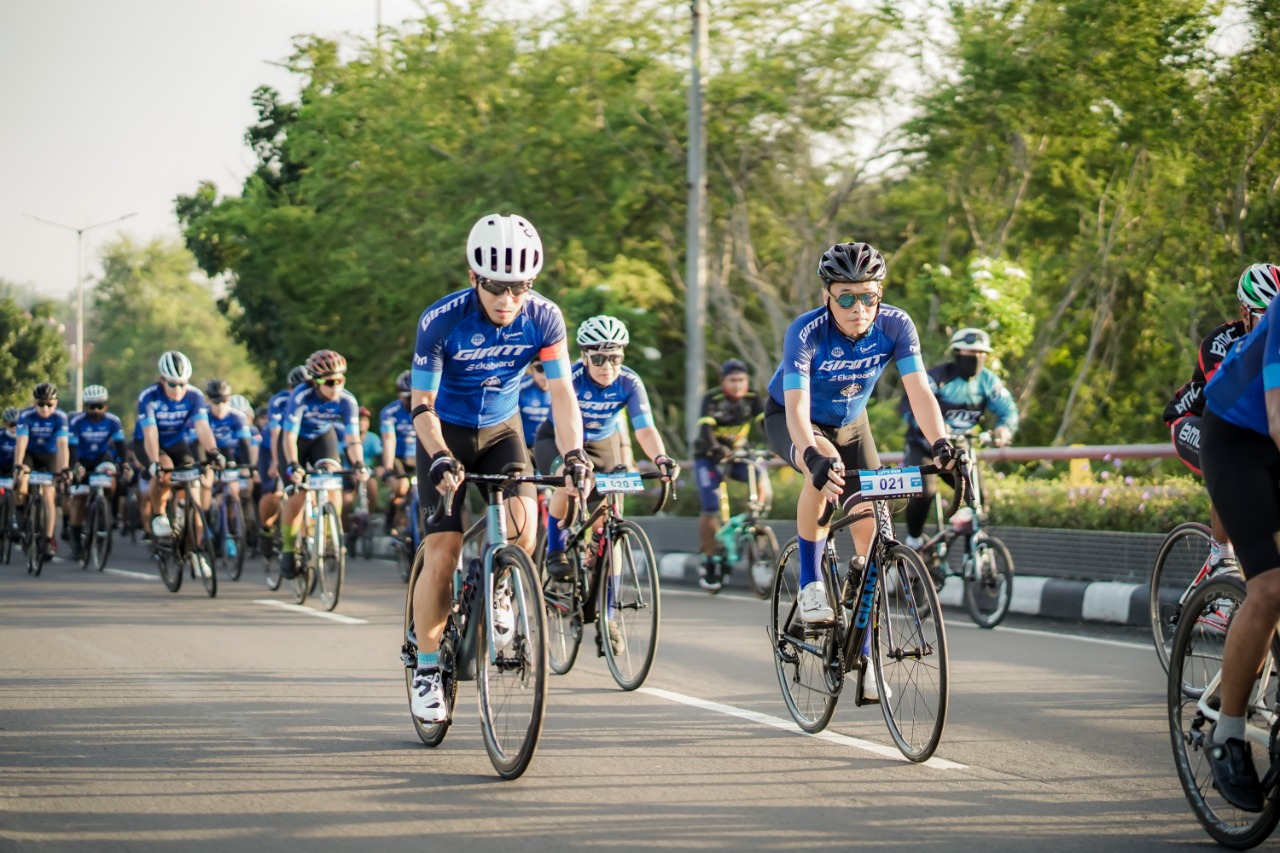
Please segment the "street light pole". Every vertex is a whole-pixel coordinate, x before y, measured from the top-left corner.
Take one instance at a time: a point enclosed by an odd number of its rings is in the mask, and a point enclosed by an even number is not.
[[[697,422],[705,380],[705,322],[707,309],[705,244],[707,231],[706,188],[706,169],[707,149],[703,103],[708,45],[706,0],[691,0],[691,75],[688,99],[687,164],[688,200],[686,250],[686,435],[691,453],[698,429]]]
[[[136,215],[135,211],[114,219],[78,228],[49,220],[30,214],[25,215],[39,222],[75,232],[77,240],[76,320],[75,363],[75,402],[77,411],[83,410],[83,370],[85,358],[84,353],[84,293],[82,241],[84,233],[90,230],[119,222]]]

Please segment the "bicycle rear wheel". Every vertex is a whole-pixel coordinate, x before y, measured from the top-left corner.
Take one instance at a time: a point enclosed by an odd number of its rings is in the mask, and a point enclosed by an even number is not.
[[[87,536],[86,550],[90,555],[90,562],[95,570],[102,571],[111,552],[113,541],[113,521],[109,503],[104,496],[92,503],[85,528]]]
[[[316,538],[318,551],[317,558],[317,570],[319,598],[326,611],[332,611],[336,606],[340,596],[345,574],[345,556],[342,544],[343,538],[341,524],[336,508],[331,504],[325,504],[320,520]]]
[[[581,557],[579,549],[573,548],[566,552],[566,557],[574,570],[570,577],[562,580],[553,578],[544,571],[543,590],[544,605],[546,612],[548,658],[551,671],[559,675],[565,674],[572,669],[579,651],[583,633],[581,597],[582,589]]]
[[[834,625],[806,625],[801,622],[798,604],[799,586],[798,541],[792,538],[783,549],[778,560],[771,595],[770,637],[774,645],[774,663],[784,701],[793,719],[806,732],[814,733],[823,730],[831,719],[844,680],[837,650],[838,631]]]
[[[993,628],[1000,624],[1008,613],[1010,607],[1014,575],[1013,560],[1006,546],[998,538],[984,536],[973,543],[971,555],[967,556],[964,580],[964,596],[966,608],[974,622],[982,628]]]
[[[945,631],[937,593],[927,569],[917,552],[900,543],[887,550],[887,563],[880,587],[877,632],[873,635],[872,654],[882,711],[891,736],[902,754],[912,762],[922,762],[932,756],[940,741],[945,726],[948,703],[948,661]]]
[[[1178,603],[1209,559],[1212,537],[1210,527],[1198,522],[1185,522],[1172,529],[1162,544],[1153,566],[1149,588],[1149,611],[1153,640],[1158,657],[1164,670],[1169,671],[1170,650],[1178,625],[1181,607]]]
[[[498,774],[507,779],[517,778],[525,772],[536,750],[544,719],[547,683],[547,657],[544,612],[541,591],[527,555],[519,547],[505,546],[493,553],[493,599],[485,598],[484,612],[476,627],[480,717],[486,750]],[[502,648],[492,648],[494,602],[508,596],[514,616],[514,635]]]
[[[601,569],[601,598],[598,609],[601,641],[607,664],[616,683],[624,690],[634,690],[644,682],[652,666],[660,634],[660,597],[657,562],[648,539],[641,528],[633,522],[623,520],[614,524]]]
[[[413,680],[417,666],[417,655],[418,649],[412,615],[413,591],[424,564],[423,553],[420,549],[412,564],[404,611],[404,640],[401,657],[405,667],[405,684],[409,703],[412,708]],[[456,701],[457,681],[449,665],[442,669],[443,683],[449,710],[448,720],[438,723],[426,723],[416,718],[411,711],[410,718],[422,743],[429,747],[435,747],[442,742],[450,727]],[[451,616],[446,626],[446,634],[454,628]]]
[[[232,581],[238,581],[242,574],[246,551],[250,547],[247,540],[246,527],[241,502],[228,496],[223,499],[223,519],[221,532],[224,538],[220,545],[222,567],[226,572]]]
[[[210,528],[207,515],[201,507],[194,502],[194,496],[189,496],[188,521],[185,532],[187,552],[185,558],[186,563],[200,580],[209,598],[216,597],[217,589],[216,559],[213,544],[213,534]]]
[[[1212,723],[1197,706],[1204,687],[1220,672],[1227,627],[1245,598],[1245,586],[1241,579],[1229,576],[1205,581],[1187,601],[1182,611],[1188,618],[1181,620],[1172,642],[1167,695],[1171,743],[1179,779],[1193,812],[1210,836],[1223,845],[1236,849],[1249,849],[1267,839],[1280,821],[1280,800],[1271,791],[1261,812],[1244,812],[1227,803],[1217,792],[1205,750]],[[1255,741],[1252,746],[1259,778],[1267,773],[1270,757]],[[1274,676],[1266,694],[1267,702],[1274,702]],[[1197,689],[1188,689],[1188,685],[1202,685]],[[1273,637],[1273,656],[1277,644]]]
[[[760,522],[747,531],[747,535],[744,541],[745,549],[746,576],[751,589],[760,599],[769,599],[772,592],[772,582],[777,562],[778,546],[774,532],[764,523]]]
[[[34,576],[40,576],[45,560],[45,547],[44,520],[45,508],[41,495],[29,493],[27,503],[27,548],[28,572]]]
[[[11,562],[13,538],[11,531],[13,516],[12,518],[13,505],[11,493],[6,493],[0,500],[0,563],[7,565]]]

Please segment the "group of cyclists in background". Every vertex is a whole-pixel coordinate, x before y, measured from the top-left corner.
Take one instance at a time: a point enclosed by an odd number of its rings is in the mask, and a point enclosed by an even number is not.
[[[467,241],[468,285],[428,306],[419,319],[412,362],[394,378],[396,398],[373,416],[346,387],[347,360],[332,349],[317,350],[289,373],[288,382],[257,411],[222,378],[193,388],[191,360],[176,350],[160,355],[157,380],[139,395],[131,444],[101,385],[84,388],[81,411],[69,416],[59,405],[56,384],[40,382],[27,409],[6,408],[0,442],[0,476],[12,477],[19,513],[26,500],[28,471],[52,472],[66,488],[43,490],[46,557],[57,551],[54,525],[60,514],[73,551],[81,540],[85,496],[70,493],[92,473],[112,475],[118,493],[137,489],[144,531],[155,540],[170,535],[165,513],[171,470],[200,467],[207,486],[219,469],[240,468],[242,488],[253,490],[260,542],[278,541],[280,574],[293,577],[302,493],[296,489],[309,470],[344,471],[343,492],[330,500],[350,506],[361,488],[375,507],[381,492],[387,530],[397,538],[419,530],[423,567],[408,595],[418,651],[410,702],[413,715],[425,724],[447,719],[439,649],[452,597],[452,579],[462,549],[463,472],[500,475],[513,464],[564,480],[548,497],[542,523],[533,485],[523,482],[504,493],[510,539],[532,556],[540,524],[545,526],[545,571],[557,578],[569,574],[565,543],[569,503],[590,490],[592,472],[632,467],[632,436],[665,480],[678,474],[653,417],[644,382],[625,362],[631,336],[624,322],[606,314],[582,319],[576,330],[577,359],[572,361],[564,316],[558,306],[532,288],[546,261],[538,231],[523,216],[491,214],[475,222]],[[1011,395],[988,363],[995,350],[982,318],[950,335],[949,359],[926,369],[916,326],[906,312],[884,301],[887,266],[882,254],[864,242],[842,242],[829,247],[818,261],[816,302],[786,329],[781,362],[763,389],[753,388],[748,365],[734,357],[721,364],[719,385],[703,397],[692,454],[699,499],[699,582],[709,592],[719,591],[729,570],[716,536],[722,522],[722,482],[756,477],[765,507],[773,500],[763,457],[742,454],[754,438],[805,479],[795,509],[799,549],[799,614],[806,624],[827,624],[836,618],[820,565],[830,526],[829,504],[851,513],[854,550],[865,555],[875,524],[854,472],[882,467],[866,409],[880,376],[893,362],[904,387],[905,465],[935,464],[949,482],[962,456],[952,440],[992,416],[992,442],[1005,445],[1018,429],[1019,413]],[[1192,377],[1163,412],[1180,458],[1204,477],[1214,505],[1213,570],[1244,573],[1251,593],[1228,636],[1221,713],[1211,735],[1213,771],[1224,797],[1244,810],[1261,808],[1261,786],[1241,731],[1246,693],[1280,613],[1280,552],[1280,334],[1269,310],[1280,284],[1278,267],[1256,263],[1237,282],[1240,315],[1205,337]],[[920,549],[937,478],[926,475],[922,491],[906,505],[906,545]],[[491,617],[498,637],[511,630],[510,603],[498,598]],[[415,483],[419,516],[406,522]],[[450,511],[434,511],[447,494]]]

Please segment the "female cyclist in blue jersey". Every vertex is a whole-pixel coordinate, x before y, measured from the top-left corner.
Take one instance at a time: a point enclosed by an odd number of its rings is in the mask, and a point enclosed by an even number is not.
[[[536,229],[521,216],[490,214],[474,223],[466,246],[470,287],[441,298],[420,316],[412,373],[412,419],[416,432],[419,502],[428,517],[447,490],[458,488],[458,469],[498,475],[510,462],[530,466],[517,404],[520,378],[534,358],[544,364],[556,423],[557,445],[564,453],[569,481],[580,482],[591,469],[582,447],[582,419],[570,379],[564,319],[558,307],[532,290],[533,281],[543,266],[543,247]],[[412,683],[411,710],[417,719],[434,724],[447,719],[438,649],[451,601],[453,571],[462,549],[461,507],[465,494],[460,488],[454,495],[453,512],[423,526],[423,568],[412,592],[412,613],[418,648],[418,666]],[[524,484],[505,496],[511,535],[527,553],[533,552],[537,519],[533,486]],[[499,647],[514,635],[514,612],[509,602],[495,596],[492,618]]]
[[[621,422],[624,409],[635,430],[637,440],[666,478],[675,472],[675,463],[667,456],[662,438],[654,423],[643,380],[631,369],[623,366],[625,348],[629,343],[629,334],[624,324],[615,318],[602,315],[589,318],[579,327],[576,338],[582,356],[571,375],[583,422],[584,448],[595,469],[608,472],[625,463]],[[563,489],[556,489],[550,500],[547,528],[547,570],[557,578],[569,576],[571,567],[565,555],[565,532],[562,525],[568,511],[568,497]],[[537,430],[534,451],[539,470],[546,474],[555,473],[560,465],[553,418],[549,418]]]
[[[69,420],[66,414],[58,405],[57,386],[51,383],[40,383],[33,389],[34,405],[22,411],[17,418],[15,449],[15,492],[19,506],[23,506],[27,498],[27,475],[32,469],[60,475],[66,468],[69,458]],[[42,491],[45,508],[46,559],[51,559],[56,553],[56,544],[53,538],[57,515],[55,511],[55,489],[47,488]]]
[[[823,306],[801,315],[785,332],[783,360],[769,384],[764,426],[773,450],[808,478],[797,503],[801,592],[799,598],[801,617],[806,623],[830,622],[835,618],[819,569],[829,527],[818,522],[828,501],[848,509],[859,501],[857,477],[845,477],[845,471],[880,467],[865,408],[877,380],[891,360],[897,365],[913,413],[936,461],[949,470],[955,466],[955,448],[948,442],[941,412],[926,379],[915,326],[906,312],[881,302],[886,266],[881,254],[865,242],[837,243],[821,256],[817,272],[823,283]],[[856,553],[866,555],[875,527],[869,507],[851,527]]]

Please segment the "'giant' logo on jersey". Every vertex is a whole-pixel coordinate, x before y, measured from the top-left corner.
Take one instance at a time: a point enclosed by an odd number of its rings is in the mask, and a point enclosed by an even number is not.
[[[817,369],[821,372],[832,372],[863,369],[877,366],[887,357],[881,353],[857,359],[832,359],[822,362]]]
[[[534,349],[532,345],[524,344],[504,344],[485,347],[461,349],[451,357],[460,361],[472,361],[490,358],[497,358],[515,356],[528,350]]]

